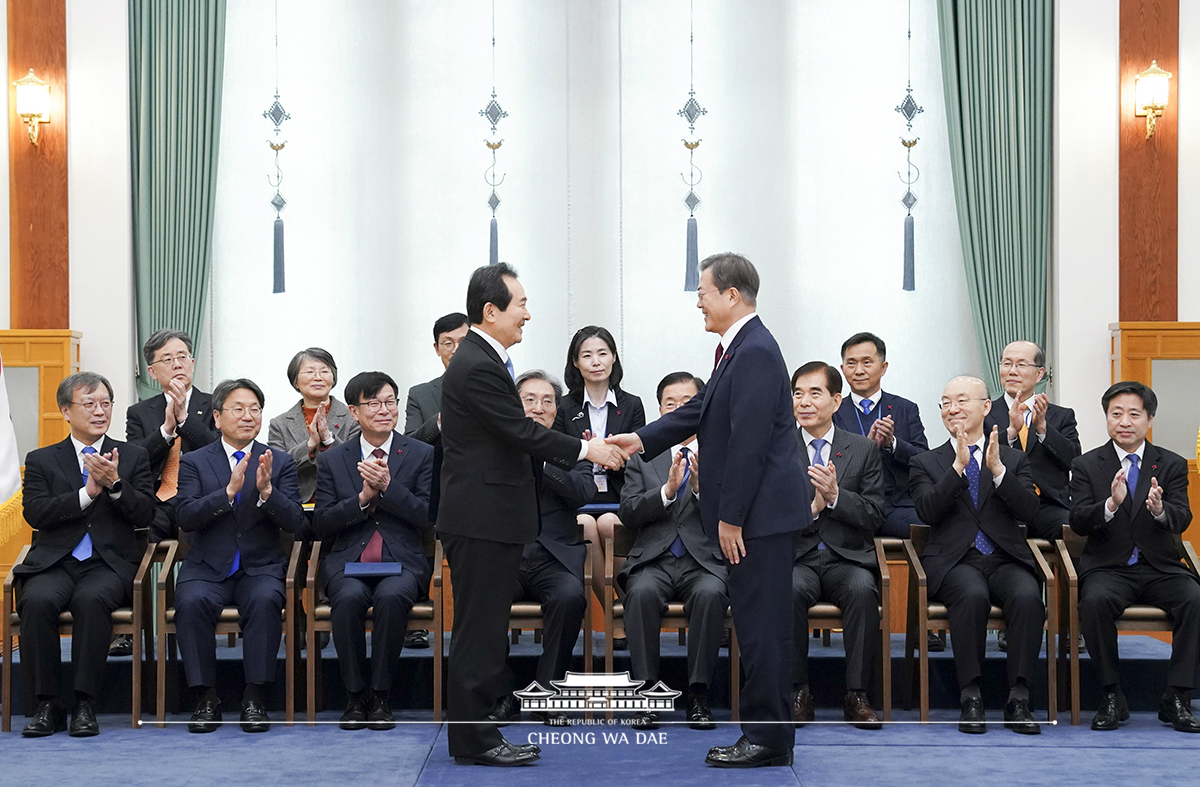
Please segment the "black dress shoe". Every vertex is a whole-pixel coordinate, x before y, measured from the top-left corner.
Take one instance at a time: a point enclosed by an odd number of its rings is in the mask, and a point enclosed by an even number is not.
[[[511,721],[520,719],[520,712],[517,706],[515,697],[511,694],[507,694],[499,700],[484,720],[495,723],[501,727],[506,726]]]
[[[388,698],[385,693],[375,692],[371,700],[368,715],[368,727],[373,730],[389,730],[395,728],[395,719],[390,707]]]
[[[268,717],[263,704],[252,700],[242,700],[240,718],[242,731],[249,733],[259,733],[268,731],[270,726]]]
[[[508,743],[513,748],[519,751],[526,751],[538,754],[542,751],[538,745],[534,744],[516,744],[506,741],[504,742]]]
[[[93,703],[89,700],[77,700],[72,711],[72,716],[69,728],[69,736],[74,737],[91,737],[99,734],[99,726],[95,714]]]
[[[429,640],[429,632],[424,630],[411,630],[406,633],[405,638],[403,643],[403,647],[409,649],[426,649],[430,647]]]
[[[1130,716],[1128,704],[1124,695],[1120,691],[1104,692],[1099,708],[1091,723],[1091,730],[1103,731],[1116,730],[1122,722],[1127,721]]]
[[[123,634],[115,636],[110,645],[108,656],[113,657],[132,656],[133,642],[132,635]]]
[[[802,690],[793,692],[792,699],[792,706],[793,720],[797,728],[802,727],[805,723],[815,721],[815,702],[812,694],[807,688]]]
[[[640,730],[652,730],[658,728],[659,715],[656,712],[647,710],[637,711],[630,725],[635,729]]]
[[[1200,722],[1192,713],[1190,701],[1177,692],[1169,690],[1160,701],[1158,716],[1159,720],[1167,724],[1171,724],[1176,731],[1196,733],[1200,731]]]
[[[545,726],[563,727],[571,725],[568,715],[564,712],[560,711],[535,711],[530,713],[534,720],[541,721]]]
[[[751,743],[743,736],[732,746],[711,748],[706,758],[706,763],[715,767],[738,768],[789,766],[793,765],[793,755],[791,750],[778,750]]]
[[[192,715],[187,728],[190,733],[209,733],[217,730],[222,719],[219,701],[214,700],[201,700]]]
[[[505,741],[498,746],[475,755],[469,756],[458,756],[454,758],[456,764],[479,765],[498,767],[506,767],[528,765],[540,759],[540,754],[529,749],[516,747]]]
[[[959,731],[965,733],[978,734],[986,732],[985,715],[984,709],[981,699],[969,698],[962,701],[962,710],[958,727]]]
[[[625,637],[614,637],[613,642],[613,651],[623,651],[628,649],[627,638]]]
[[[699,730],[709,730],[716,729],[717,725],[706,697],[692,696],[689,701],[689,706],[687,719],[689,728]]]
[[[928,652],[944,652],[946,645],[945,640],[940,637],[935,631],[929,631],[927,634],[927,648]]]
[[[67,729],[66,711],[56,698],[40,702],[32,719],[23,729],[22,737],[44,737]]]
[[[860,691],[848,691],[844,699],[844,719],[858,729],[877,730],[882,728],[882,721],[878,714],[869,702],[864,692]]]
[[[1009,700],[1004,709],[1004,726],[1020,734],[1028,734],[1035,735],[1041,733],[1041,727],[1034,719],[1028,701],[1014,698]]]
[[[358,694],[351,695],[345,711],[340,719],[339,727],[344,730],[360,730],[366,728],[367,722],[369,693],[365,691]]]

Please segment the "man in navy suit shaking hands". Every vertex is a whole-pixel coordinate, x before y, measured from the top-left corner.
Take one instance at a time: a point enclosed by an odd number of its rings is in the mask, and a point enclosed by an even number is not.
[[[610,436],[608,440],[628,452],[642,451],[647,460],[694,434],[705,448],[704,472],[700,481],[701,518],[707,535],[717,540],[730,567],[728,590],[743,656],[746,679],[741,696],[742,736],[734,745],[711,748],[706,761],[717,767],[790,766],[795,735],[791,724],[790,668],[792,645],[791,581],[794,533],[810,523],[809,500],[797,443],[788,372],[777,343],[755,312],[760,277],[751,262],[738,254],[724,253],[703,259],[697,296],[707,331],[720,335],[713,375],[705,390],[685,405],[632,434]]]

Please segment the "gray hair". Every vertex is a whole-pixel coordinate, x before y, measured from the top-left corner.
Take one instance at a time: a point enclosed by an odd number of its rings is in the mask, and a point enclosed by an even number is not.
[[[564,394],[564,389],[561,383],[546,372],[539,369],[535,369],[524,372],[516,378],[516,386],[519,391],[524,384],[531,380],[540,380],[549,383],[554,390],[557,398],[561,398]]]

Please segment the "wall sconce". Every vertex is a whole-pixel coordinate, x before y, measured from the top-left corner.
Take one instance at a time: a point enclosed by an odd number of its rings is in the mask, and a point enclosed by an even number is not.
[[[1171,73],[1159,68],[1155,59],[1149,68],[1135,76],[1134,97],[1135,116],[1146,116],[1146,139],[1150,139],[1154,134],[1157,118],[1162,115],[1162,111],[1168,104],[1168,80],[1172,77]]]
[[[33,145],[38,145],[39,124],[50,122],[50,83],[37,78],[32,67],[26,76],[12,83],[16,88],[16,113],[27,123],[29,140]]]

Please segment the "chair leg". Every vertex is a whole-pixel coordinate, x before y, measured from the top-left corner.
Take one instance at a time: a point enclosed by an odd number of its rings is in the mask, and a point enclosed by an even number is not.
[[[8,733],[11,729],[12,685],[12,659],[13,655],[12,634],[6,619],[2,634],[3,638],[2,655],[3,660],[2,669],[2,687],[0,691],[2,706],[0,710],[0,730]],[[1,612],[7,619],[10,615],[10,611],[6,609]]]
[[[295,719],[295,675],[294,671],[296,666],[295,649],[296,643],[294,614],[288,616],[284,631],[285,659],[285,726],[293,726]]]
[[[831,643],[831,629],[822,629],[821,633],[822,643],[823,647],[830,647]]]
[[[520,637],[521,633],[521,629],[517,628],[513,628],[511,631],[511,644],[515,645],[519,644]]]
[[[135,626],[132,638],[132,676],[131,681],[132,685],[131,708],[131,725],[134,730],[140,726],[141,714],[141,702],[142,690],[143,654],[140,627]]]
[[[921,722],[929,722],[929,679],[928,674],[929,670],[927,625],[925,615],[921,614],[919,618],[921,623],[919,630],[922,635],[919,639],[918,645],[919,651],[919,686],[920,718]]]
[[[436,638],[436,648],[433,655],[434,660],[433,669],[433,716],[435,722],[442,722],[443,660],[444,637],[442,632],[443,624],[440,619],[436,622],[435,630],[430,632],[430,636]]]
[[[686,627],[680,627],[678,630],[678,644],[681,646],[686,646],[687,632]]]
[[[313,625],[313,619],[310,614],[308,623],[306,636],[307,641],[306,678],[306,703],[307,719],[309,726],[315,726],[316,704],[317,694],[316,677],[320,666],[321,656],[318,638]]]
[[[890,653],[890,632],[885,628],[881,633],[881,656],[880,667],[882,675],[882,692],[883,714],[884,721],[890,721],[892,714],[892,667]]]
[[[169,660],[168,641],[168,634],[165,627],[160,619],[160,628],[158,633],[156,691],[156,723],[158,728],[165,728],[166,700],[167,666]]]

